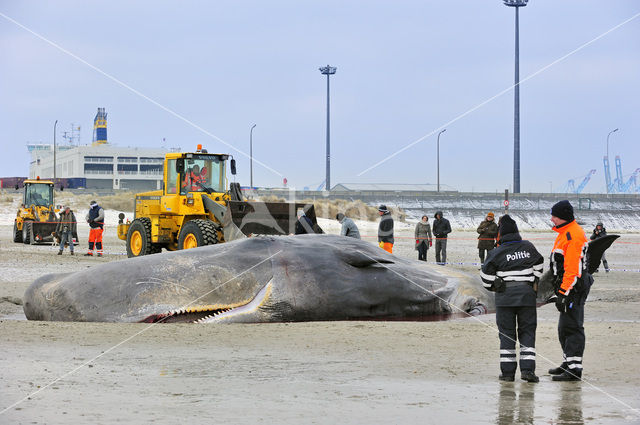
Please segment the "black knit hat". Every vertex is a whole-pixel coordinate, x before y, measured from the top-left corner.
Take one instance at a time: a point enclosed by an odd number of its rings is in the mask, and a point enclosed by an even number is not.
[[[572,206],[568,200],[562,200],[553,205],[551,211],[551,215],[564,220],[569,221],[574,221],[574,211]]]
[[[378,209],[379,212],[388,213],[389,211],[386,206],[386,205],[383,204],[379,206]]]
[[[498,228],[499,235],[502,237],[508,234],[519,233],[519,231],[516,223],[509,215],[505,215],[500,218]]]

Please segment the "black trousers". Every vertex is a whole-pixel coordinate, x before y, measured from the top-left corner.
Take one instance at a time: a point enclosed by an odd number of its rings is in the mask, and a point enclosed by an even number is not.
[[[446,263],[446,251],[447,239],[445,238],[437,238],[435,242],[435,252],[436,262],[440,264],[442,264]]]
[[[428,246],[427,245],[425,242],[421,242],[418,246],[418,259],[422,261],[426,261],[427,259]]]
[[[520,346],[520,360],[519,358],[521,372],[526,371],[535,371],[535,340],[537,324],[537,312],[535,306],[521,306],[519,307],[496,307],[496,322],[500,333],[499,337],[500,341],[500,367],[503,375],[514,375],[517,368],[516,351],[516,341],[518,341]]]
[[[577,302],[565,313],[560,314],[558,325],[558,338],[563,351],[564,362],[569,371],[578,376],[582,376],[582,359],[585,347],[584,316],[584,302]]]
[[[488,249],[483,249],[479,248],[479,256],[481,260],[481,263],[484,263],[485,257],[485,252],[488,256],[489,251],[494,248]]]

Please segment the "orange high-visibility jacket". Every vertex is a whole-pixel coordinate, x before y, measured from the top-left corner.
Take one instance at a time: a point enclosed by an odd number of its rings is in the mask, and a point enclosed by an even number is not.
[[[585,255],[588,243],[584,230],[574,220],[564,225],[552,228],[558,233],[551,254],[551,267],[555,276],[562,275],[562,282],[558,292],[564,295],[568,295],[573,288],[577,281],[582,275],[584,268]]]

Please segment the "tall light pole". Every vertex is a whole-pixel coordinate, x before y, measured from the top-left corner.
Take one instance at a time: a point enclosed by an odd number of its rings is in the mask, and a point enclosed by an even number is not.
[[[56,178],[56,129],[58,120],[56,120],[54,124],[53,141],[53,175],[54,181]]]
[[[505,5],[511,7],[515,7],[515,68],[514,101],[514,170],[513,193],[520,193],[520,118],[519,79],[519,8],[527,5],[528,0],[503,0]]]
[[[253,124],[250,130],[250,186],[252,190],[253,188],[253,179],[252,160],[253,156],[252,155],[252,134],[253,130],[256,126],[256,124]]]
[[[607,160],[609,157],[609,138],[611,134],[618,131],[620,129],[616,128],[608,133],[607,138]]]
[[[438,134],[437,139],[437,192],[440,192],[440,183],[439,164],[439,145],[440,135],[446,131],[446,129],[442,129]]]
[[[325,67],[320,67],[319,69],[323,75],[327,75],[327,102],[326,137],[326,171],[325,190],[330,191],[331,187],[330,180],[330,79],[330,75],[336,74],[337,67],[333,67],[329,65]]]

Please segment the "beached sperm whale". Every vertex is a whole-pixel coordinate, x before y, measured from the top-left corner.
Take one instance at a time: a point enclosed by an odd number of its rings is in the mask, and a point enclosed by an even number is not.
[[[255,237],[217,245],[139,257],[99,265],[72,274],[48,274],[36,280],[26,291],[23,302],[26,317],[31,320],[128,322],[153,322],[198,321],[204,323],[313,321],[336,320],[420,320],[456,313],[480,314],[494,308],[493,294],[483,288],[479,276],[390,255],[376,246],[356,239],[331,235],[300,235],[285,237]],[[552,294],[551,284],[541,282],[539,296],[542,302]]]
[[[464,311],[479,313],[494,307],[491,294],[484,290],[478,277],[405,259],[388,254],[374,245],[356,239],[331,235],[301,235],[285,237],[258,237],[188,250],[162,253],[98,265],[73,274],[50,274],[37,279],[24,294],[24,309],[27,319],[38,320],[128,322],[147,321],[264,322],[372,319],[415,319]]]

